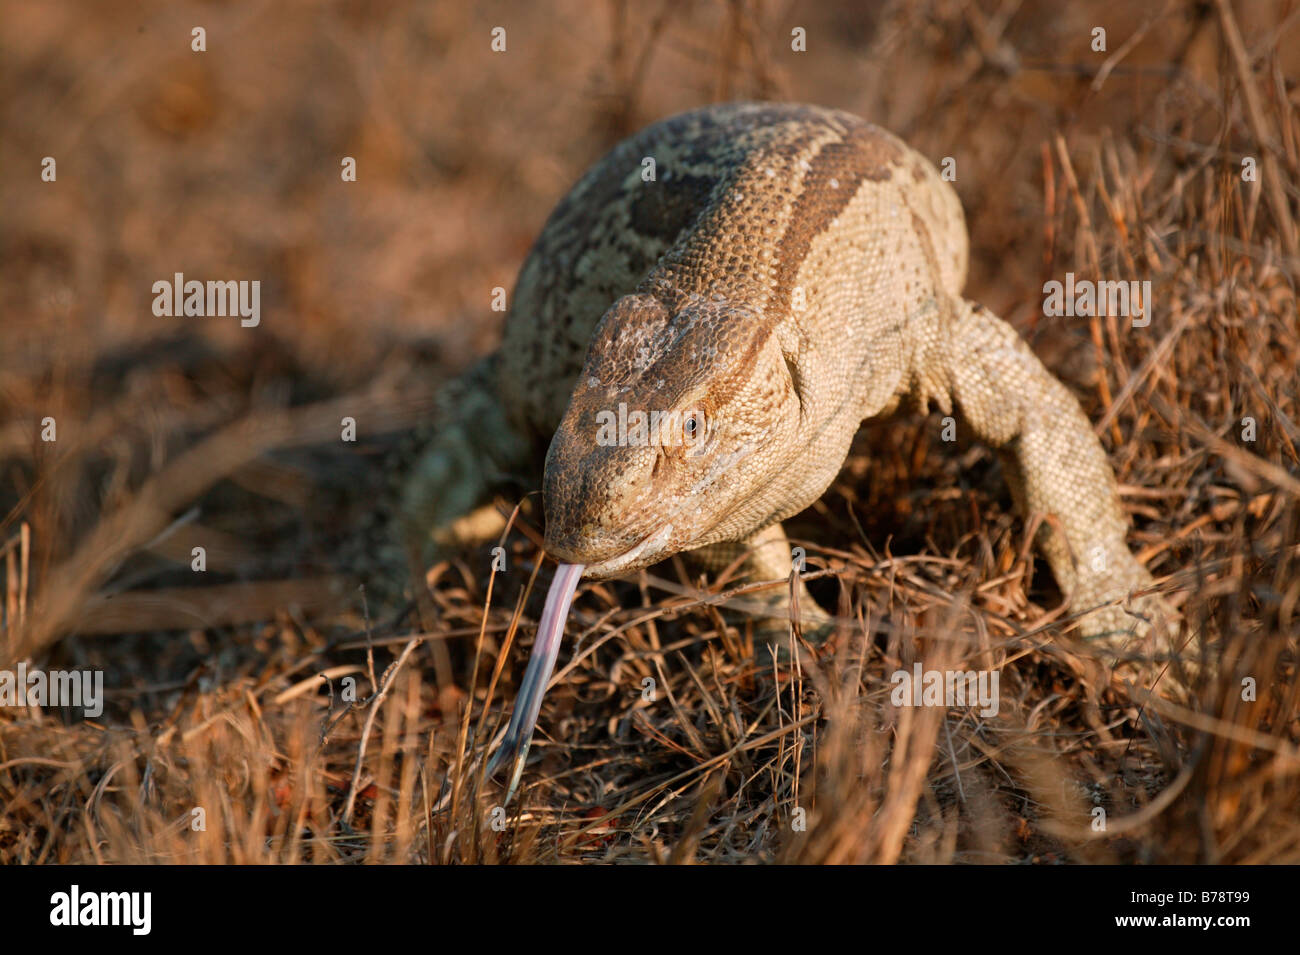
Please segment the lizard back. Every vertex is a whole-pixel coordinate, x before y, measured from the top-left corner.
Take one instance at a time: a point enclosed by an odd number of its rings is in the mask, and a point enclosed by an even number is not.
[[[657,296],[670,310],[692,296],[719,296],[749,305],[793,339],[787,347],[839,355],[845,367],[828,373],[848,376],[862,359],[845,351],[846,339],[856,333],[864,350],[876,329],[846,325],[845,297],[914,297],[922,306],[928,295],[921,289],[937,282],[956,295],[966,278],[967,238],[959,201],[930,162],[887,132],[848,113],[814,106],[741,103],[707,107],[661,121],[617,145],[582,177],[551,214],[521,270],[506,323],[499,375],[501,404],[515,429],[543,448],[556,432],[600,318],[619,297],[639,291]],[[923,272],[929,259],[934,275],[901,276],[896,268],[902,243],[915,242],[919,225],[930,241],[928,254],[907,257]],[[882,309],[864,299],[858,314],[873,322]]]

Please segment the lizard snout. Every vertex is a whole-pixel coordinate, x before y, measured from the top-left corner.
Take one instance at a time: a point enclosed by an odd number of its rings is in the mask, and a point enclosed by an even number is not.
[[[624,547],[620,547],[609,553],[604,547],[592,548],[592,543],[602,541],[600,536],[579,537],[575,545],[563,540],[553,542],[548,532],[545,550],[560,563],[585,563],[585,570],[582,576],[597,579],[613,576],[646,566],[669,556],[677,550],[672,544],[673,525],[665,524],[647,536]]]

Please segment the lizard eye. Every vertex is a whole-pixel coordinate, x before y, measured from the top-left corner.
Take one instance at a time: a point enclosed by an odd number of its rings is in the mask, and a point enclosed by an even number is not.
[[[693,453],[698,453],[702,446],[707,432],[705,420],[702,412],[697,410],[684,414],[682,421],[682,427],[683,443],[688,456]]]
[[[693,412],[685,416],[683,423],[684,434],[688,439],[693,440],[702,433],[703,428],[702,423],[702,416],[697,412]]]

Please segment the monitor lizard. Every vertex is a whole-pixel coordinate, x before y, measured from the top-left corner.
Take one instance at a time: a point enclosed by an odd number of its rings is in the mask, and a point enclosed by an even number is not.
[[[1150,589],[1153,579],[1126,546],[1127,523],[1108,458],[1079,403],[1006,322],[962,295],[968,260],[968,235],[958,196],[930,162],[890,133],[844,111],[805,105],[739,103],[706,107],[661,121],[619,143],[578,181],[550,216],[518,275],[500,348],[448,388],[435,435],[406,480],[400,507],[408,539],[432,540],[485,497],[502,475],[535,473],[541,459],[546,551],[561,563],[505,743],[495,761],[514,755],[513,789],[562,635],[565,613],[579,579],[621,576],[682,552],[715,569],[742,558],[740,573],[758,581],[789,577],[792,553],[780,522],[817,501],[839,472],[860,423],[908,405],[957,414],[972,436],[997,450],[1019,511],[1046,516],[1035,537],[1071,607],[1082,612],[1084,636],[1125,639],[1151,632],[1152,618],[1169,610]],[[799,583],[770,591],[766,635],[788,634],[791,598],[797,603],[805,634],[822,635],[832,621]],[[631,425],[635,412],[663,415],[669,437]]]

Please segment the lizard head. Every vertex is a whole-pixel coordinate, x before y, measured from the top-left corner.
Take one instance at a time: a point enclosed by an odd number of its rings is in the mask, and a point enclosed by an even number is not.
[[[723,540],[735,540],[770,523],[784,503],[778,478],[791,459],[804,410],[792,364],[787,363],[769,322],[752,309],[693,296],[670,307],[654,295],[634,294],[615,301],[596,328],[582,372],[547,454],[543,487],[547,551],[559,562],[506,733],[487,770],[512,763],[507,802],[519,782],[545,690],[555,666],[568,611],[580,577],[605,578],[641,568],[680,552]]]
[[[801,407],[794,380],[769,323],[759,312],[721,300],[692,296],[669,306],[653,295],[633,294],[615,301],[597,327],[583,368],[545,461],[546,550],[561,562],[585,565],[584,577],[603,578],[638,569],[680,552],[725,539],[736,539],[768,523],[779,504],[771,485],[785,463],[779,449],[795,447]]]

